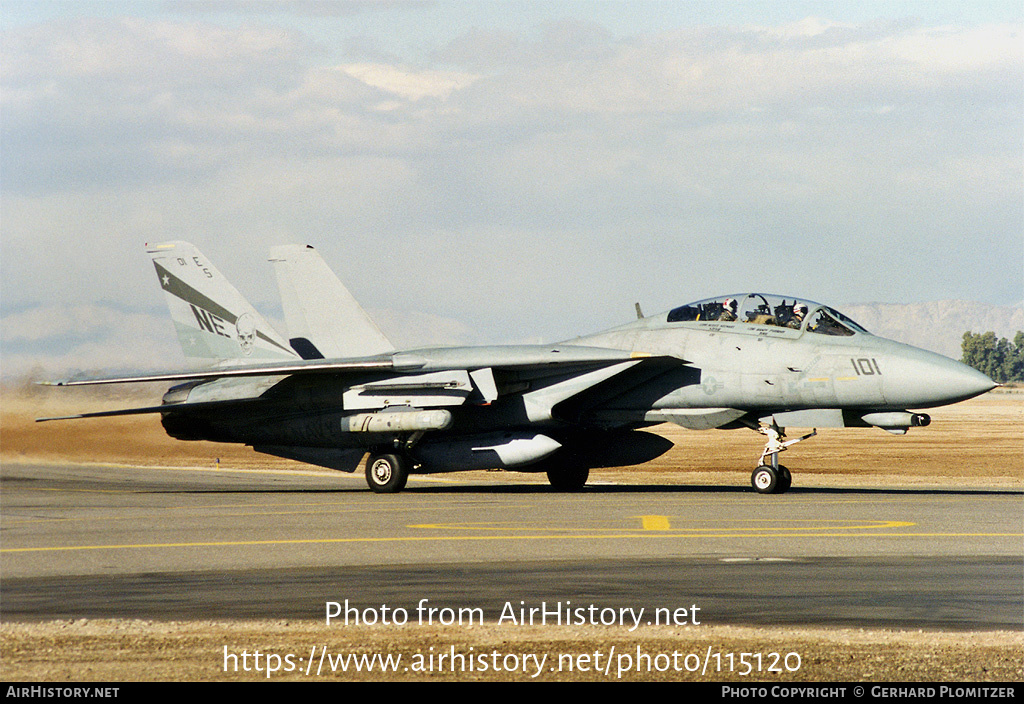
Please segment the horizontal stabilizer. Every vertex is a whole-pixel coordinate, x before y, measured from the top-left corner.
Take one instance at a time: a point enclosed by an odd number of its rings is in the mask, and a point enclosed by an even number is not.
[[[217,407],[230,406],[237,407],[241,404],[258,402],[259,398],[240,400],[236,399],[221,401],[211,401],[191,403],[177,403],[127,409],[85,413],[65,416],[51,417],[43,417],[35,419],[36,423],[49,421],[122,416],[197,410],[202,409],[211,409]]]
[[[157,406],[153,407],[147,407],[100,412],[94,412],[63,416],[35,418],[35,422],[45,422],[49,421],[91,418],[121,416],[154,413],[166,410],[167,406]]]
[[[269,364],[254,366],[242,366],[195,370],[184,370],[112,377],[78,378],[56,381],[36,382],[45,386],[75,386],[126,383],[158,382],[254,376],[267,376],[306,373],[322,373],[352,371],[393,371],[397,367],[391,359],[385,360],[353,360],[324,362],[319,360],[299,361],[291,363]]]

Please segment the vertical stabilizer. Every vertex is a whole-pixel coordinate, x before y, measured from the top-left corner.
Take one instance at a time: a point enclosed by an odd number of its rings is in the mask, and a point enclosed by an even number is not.
[[[168,304],[180,343],[186,357],[222,361],[293,359],[297,356],[288,344],[242,296],[193,244],[176,241],[146,245]]]
[[[324,357],[329,358],[360,357],[392,352],[395,348],[312,247],[299,245],[286,245],[271,248],[270,260],[274,265],[280,291],[290,344],[304,358]]]

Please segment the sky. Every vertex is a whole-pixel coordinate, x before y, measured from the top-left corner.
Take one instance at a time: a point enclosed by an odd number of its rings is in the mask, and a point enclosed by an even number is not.
[[[545,342],[566,339],[629,321],[637,301],[648,314],[726,292],[764,291],[835,304],[961,300],[1016,306],[1024,299],[1024,12],[1020,2],[514,2],[324,1],[0,2],[0,374],[172,368],[184,365],[144,243],[183,239],[195,243],[257,308],[278,321],[281,307],[267,252],[276,243],[312,244],[398,346]]]

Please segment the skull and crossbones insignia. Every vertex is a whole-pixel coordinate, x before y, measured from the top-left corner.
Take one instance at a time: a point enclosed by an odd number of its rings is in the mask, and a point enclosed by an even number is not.
[[[253,316],[249,313],[243,313],[236,321],[236,327],[237,339],[243,353],[247,356],[251,355],[255,345],[256,333],[256,322]]]

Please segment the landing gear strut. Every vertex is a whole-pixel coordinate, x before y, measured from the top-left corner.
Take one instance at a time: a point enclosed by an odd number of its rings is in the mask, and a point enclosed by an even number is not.
[[[754,489],[759,493],[769,494],[786,492],[791,486],[792,478],[790,471],[778,462],[779,453],[786,450],[789,446],[816,435],[816,429],[810,433],[795,439],[784,441],[785,433],[774,421],[771,425],[763,424],[757,428],[758,432],[766,436],[767,440],[759,462],[751,476],[751,483]]]

